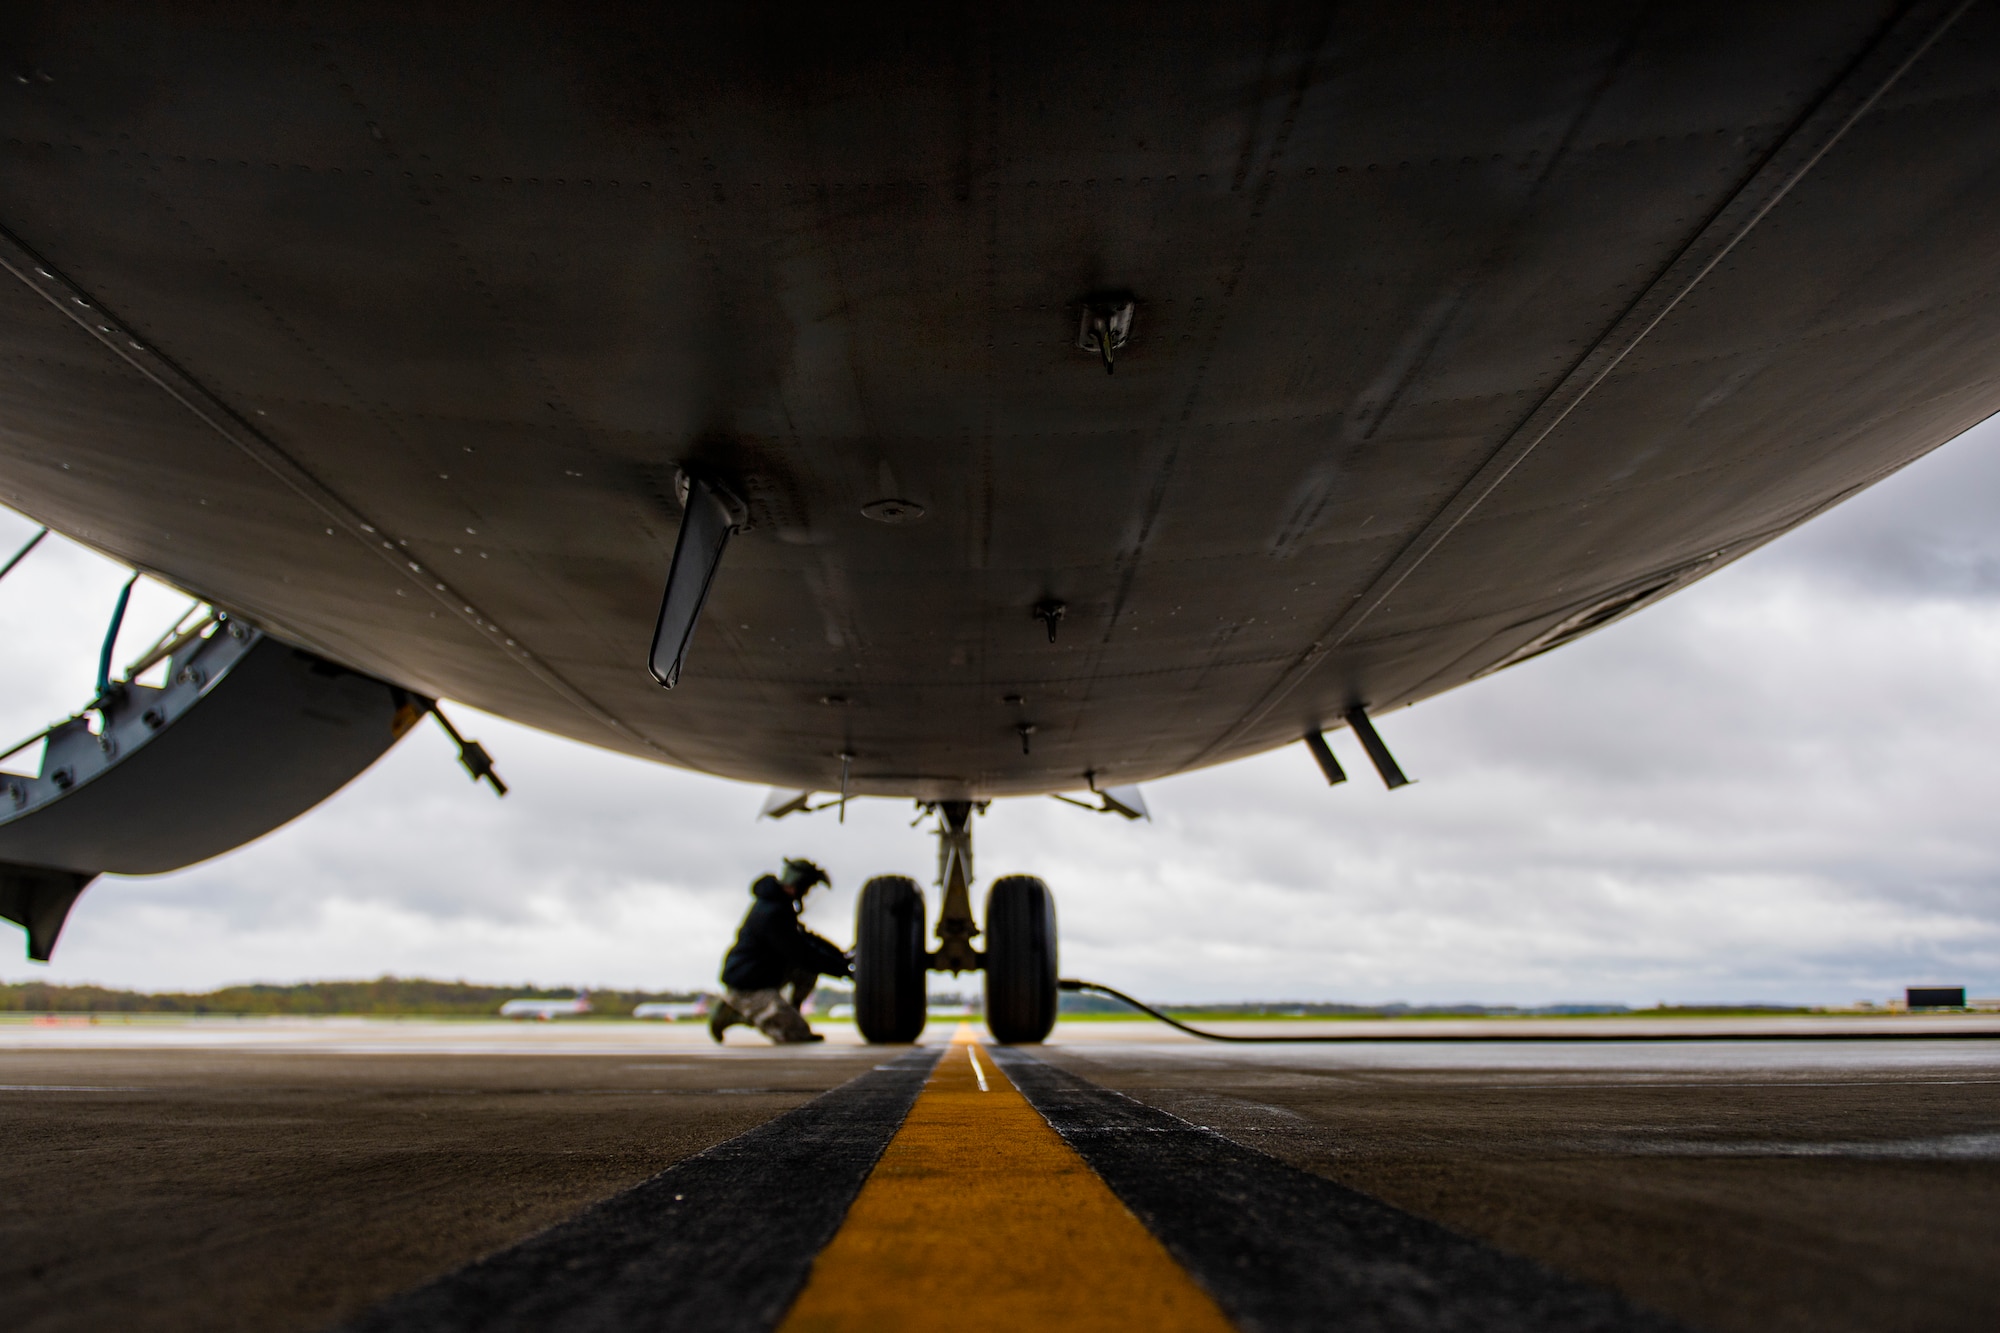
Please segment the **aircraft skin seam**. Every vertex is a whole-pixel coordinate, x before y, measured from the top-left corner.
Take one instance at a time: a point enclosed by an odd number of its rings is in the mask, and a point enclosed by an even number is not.
[[[1064,739],[1073,742],[1082,723],[1083,709],[1095,702],[1101,664],[1130,605],[1133,591],[1147,558],[1168,496],[1177,479],[1183,447],[1195,421],[1197,409],[1236,294],[1246,271],[1301,110],[1314,87],[1315,72],[1323,66],[1333,29],[1331,12],[1323,14],[1307,40],[1299,46],[1298,70],[1282,90],[1283,107],[1254,168],[1255,144],[1246,143],[1233,178],[1232,194],[1246,194],[1247,209],[1233,262],[1209,318],[1179,410],[1164,423],[1155,441],[1164,443],[1144,496],[1138,524],[1129,548],[1118,557],[1108,616],[1089,657],[1090,678]],[[1266,103],[1261,100],[1254,114],[1261,119]],[[1253,138],[1262,127],[1254,122],[1250,132]]]
[[[568,446],[587,456],[593,473],[605,469],[608,461],[593,439],[593,431],[580,418],[506,307],[495,296],[495,287],[484,279],[485,261],[470,251],[437,202],[461,186],[433,172],[428,180],[402,146],[407,142],[417,146],[407,130],[392,128],[385,131],[377,118],[386,119],[371,102],[372,94],[356,88],[363,79],[331,52],[330,41],[316,41],[328,58],[324,68],[329,83],[361,121],[354,129],[368,128],[371,150],[383,164],[383,178],[392,184],[400,180],[399,194],[429,223],[431,232],[463,273],[475,275],[473,283],[459,286],[459,300],[483,306],[490,326],[506,331],[506,340],[535,383],[537,395],[575,437]],[[390,438],[400,440],[416,456],[426,453],[423,443],[406,441],[399,422],[350,388],[358,410]],[[570,632],[596,635],[601,647],[614,654],[618,650],[595,619],[580,613],[555,591],[573,621]],[[293,336],[322,366],[329,377],[347,389],[338,372],[296,331]],[[550,582],[545,570],[524,560],[526,571],[546,585]],[[656,755],[666,752],[640,738]],[[482,514],[476,519],[483,528],[488,522]]]
[[[455,617],[475,629],[498,650],[596,722],[664,759],[682,762],[577,689],[429,569],[414,568],[406,548],[375,525],[156,348],[146,342],[5,226],[0,224],[0,266],[187,410]]]
[[[1728,255],[1974,4],[1974,0],[1920,0],[1893,17],[1814,102],[1742,183],[1536,406],[1369,585],[1327,625],[1261,698],[1185,766],[1197,768],[1255,726],[1335,650],[1347,641],[1504,481]]]
[[[1667,567],[1600,591],[1598,598],[1616,595],[1617,588],[1633,586],[1655,577],[1672,577],[1673,583],[1636,605],[1564,642],[1591,635],[1728,566],[1904,469],[1986,418],[1984,414],[1944,431],[1938,441],[1919,455],[1868,474],[1863,479],[1784,520],[1729,542],[1710,558]],[[1520,631],[1537,626],[1536,634],[1546,633],[1551,619],[1588,604],[1589,598],[1510,624],[1408,689],[1372,704],[1377,709],[1406,706],[1436,694],[1433,684],[1454,674],[1463,664],[1489,652],[1493,644],[1514,639]],[[1474,680],[1520,664],[1548,649],[1514,660],[1508,659],[1537,636],[1531,635],[1473,674]],[[1936,403],[1956,394],[1939,394],[1915,401],[1912,407]],[[1867,425],[1895,414],[1886,413],[1862,420]],[[1813,436],[1799,443],[1806,444],[1825,437]]]
[[[1534,631],[1473,676],[1477,679],[1523,663],[1553,648],[1590,636],[1728,566],[1812,520],[1922,458],[1963,431],[1956,428],[1930,450],[1911,459],[1877,471],[1836,494],[1814,504],[1793,517],[1731,542],[1706,560],[1699,559],[1625,581],[1595,594],[1598,601],[1617,596],[1620,589],[1635,588],[1656,577],[1672,581],[1614,616],[1571,637],[1513,661],[1508,659],[1560,622],[1561,617],[1591,604],[1588,597],[1555,609],[1517,621],[1484,640],[1408,690],[1379,702],[1377,708],[1405,706],[1431,696],[1433,683],[1450,675],[1467,661],[1489,652],[1494,643],[1517,639],[1522,631]]]
[[[1428,366],[1474,289],[1497,274],[1509,249],[1518,242],[1518,235],[1503,235],[1489,246],[1474,269],[1449,297],[1439,302],[1427,327],[1422,327],[1415,351],[1387,394],[1377,403],[1364,408],[1368,424],[1358,438],[1371,442],[1403,403]],[[1558,142],[1549,150],[1519,202],[1513,225],[1518,228],[1556,172],[1575,155],[1577,140],[1630,59],[1641,34],[1654,15],[1648,7],[1639,12],[1575,112]],[[1421,397],[1408,400],[1417,407],[1451,400]],[[1600,142],[1582,150],[1587,153],[1607,146]],[[1479,395],[1491,401],[1502,395]]]
[[[877,678],[849,685],[848,700],[884,689],[914,689],[963,692],[982,695],[994,686],[976,681],[943,677],[900,676]],[[1123,681],[1167,678],[1182,674],[1183,667],[1165,666],[1092,673],[1086,670],[1038,678],[1041,689],[1087,684],[1092,681]],[[769,685],[791,690],[814,689],[824,684],[824,678],[814,675],[797,676],[773,673],[746,673],[710,677],[720,682],[735,685]],[[1291,660],[1293,655],[1280,649],[1241,657],[1220,658],[1207,663],[1208,669],[1232,669],[1278,665]]]

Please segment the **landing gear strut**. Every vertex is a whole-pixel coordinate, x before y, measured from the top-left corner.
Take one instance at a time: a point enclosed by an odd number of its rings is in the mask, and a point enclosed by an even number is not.
[[[1053,1027],[1057,1009],[1057,931],[1053,897],[1041,879],[1013,875],[994,882],[987,897],[984,953],[972,941],[983,933],[972,915],[969,892],[973,876],[971,825],[976,806],[970,801],[941,801],[931,808],[939,819],[939,882],[944,891],[935,951],[924,951],[925,903],[915,882],[902,876],[879,876],[865,884],[857,910],[855,1011],[861,1034],[872,1043],[914,1042],[926,1023],[926,970],[985,972],[985,1015],[994,1038],[1007,1043],[1041,1042]]]
[[[939,849],[939,881],[945,893],[937,933],[940,947],[927,959],[930,968],[958,973],[982,968],[985,957],[973,948],[972,941],[980,932],[971,914],[969,891],[972,874],[971,822],[974,808],[970,801],[944,801],[937,805]]]

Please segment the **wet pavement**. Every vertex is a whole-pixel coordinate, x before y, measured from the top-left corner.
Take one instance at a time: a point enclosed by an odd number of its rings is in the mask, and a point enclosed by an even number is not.
[[[321,1329],[563,1220],[694,1155],[777,1118],[883,1062],[838,1025],[823,1048],[774,1051],[741,1034],[719,1052],[695,1025],[400,1023],[222,1023],[0,1028],[0,1131],[13,1148],[0,1168],[0,1298],[15,1329]],[[2000,1040],[1212,1047],[1135,1024],[1066,1024],[1040,1055],[1050,1064],[1294,1167],[1697,1328],[1944,1330],[2000,1328]]]
[[[1222,1049],[1174,1046],[1071,1045],[1048,1052],[1059,1067],[1496,1247],[1619,1291],[1640,1304],[1711,1330],[1973,1330],[2000,1324],[2000,1042],[1816,1044],[1804,1047],[1775,1042],[1704,1046]]]

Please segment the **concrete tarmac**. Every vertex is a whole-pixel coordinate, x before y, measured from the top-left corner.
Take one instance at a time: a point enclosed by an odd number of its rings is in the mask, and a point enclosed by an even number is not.
[[[1739,1333],[2000,1329],[2000,1043],[1676,1046],[1481,1048],[1212,1048],[1094,1043],[1052,1047],[1045,1057],[1064,1069],[1464,1234],[1603,1286],[1696,1327]]]
[[[725,1055],[684,1042],[634,1042],[630,1053],[551,1053],[568,1033],[532,1032],[543,1048],[514,1053],[354,1050],[329,1042],[312,1051],[189,1047],[187,1031],[162,1030],[168,1049],[19,1050],[0,1052],[0,1142],[0,1309],[16,1333],[62,1330],[305,1330],[322,1328],[393,1294],[555,1223],[590,1204],[796,1106],[878,1063],[877,1053],[858,1046],[798,1053],[732,1047]],[[438,1045],[451,1048],[466,1034],[446,1031]]]
[[[555,1223],[694,1154],[779,1116],[882,1062],[836,1024],[825,1047],[775,1051],[740,1033],[719,1052],[696,1025],[232,1022],[0,1028],[0,1131],[11,1148],[0,1167],[0,1305],[16,1329],[319,1329]],[[1956,1041],[1482,1046],[1209,1047],[1141,1023],[1077,1023],[1039,1053],[1050,1063],[1278,1159],[1702,1329],[1933,1330],[2000,1328],[2000,1041]]]

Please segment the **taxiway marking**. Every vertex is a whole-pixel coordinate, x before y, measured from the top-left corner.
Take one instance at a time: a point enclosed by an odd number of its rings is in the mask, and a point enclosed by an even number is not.
[[[342,1333],[602,1333],[671,1328],[676,1333],[769,1333],[806,1280],[813,1256],[827,1244],[940,1057],[938,1047],[910,1049],[809,1103],[690,1158],[540,1234],[372,1308],[341,1326]]]
[[[965,1047],[967,1059],[942,1058],[847,1215],[845,1223],[816,1260],[805,1287],[780,1326],[781,1333],[952,1329],[1184,1330],[1188,1333],[1221,1333],[1234,1327],[1211,1298],[997,1069],[983,1070],[970,1029],[961,1025],[952,1045]]]
[[[989,1085],[977,1055],[977,1041],[968,1041],[964,1043],[970,1065],[978,1084],[979,1090],[983,1093],[989,1091]]]
[[[992,1062],[1024,1099],[1236,1319],[1261,1333],[1316,1333],[1329,1328],[1369,1329],[1376,1333],[1428,1333],[1472,1329],[1532,1329],[1539,1333],[1686,1333],[1676,1321],[1634,1307],[1619,1296],[1490,1247],[1075,1075],[1016,1047],[992,1051]]]

